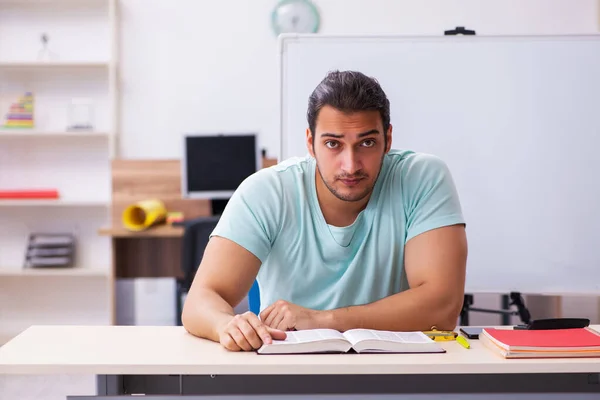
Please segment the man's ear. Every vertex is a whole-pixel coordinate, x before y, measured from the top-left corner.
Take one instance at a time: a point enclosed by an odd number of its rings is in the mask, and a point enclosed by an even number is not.
[[[312,157],[315,157],[313,143],[314,145],[313,136],[309,127],[306,130],[306,140],[307,148],[309,152]]]
[[[387,133],[386,131],[387,141],[387,147],[386,145],[385,153],[387,153],[390,151],[392,143],[392,134],[393,128],[391,124],[390,124]]]

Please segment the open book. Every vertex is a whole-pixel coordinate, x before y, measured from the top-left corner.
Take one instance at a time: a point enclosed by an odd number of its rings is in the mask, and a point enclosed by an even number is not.
[[[446,352],[440,345],[421,332],[397,332],[360,329],[349,330],[343,333],[329,329],[315,329],[311,330],[289,331],[285,340],[275,340],[269,345],[265,344],[256,351],[260,354],[283,354],[306,353],[344,353],[352,350],[358,353],[441,353]]]

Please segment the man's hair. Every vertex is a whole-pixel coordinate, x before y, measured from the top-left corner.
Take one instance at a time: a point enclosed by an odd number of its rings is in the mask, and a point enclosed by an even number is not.
[[[317,117],[320,111],[324,106],[328,105],[340,111],[350,113],[360,111],[369,111],[374,110],[380,113],[384,130],[383,134],[387,146],[387,133],[390,123],[390,104],[388,98],[376,79],[367,76],[360,72],[354,71],[331,71],[326,76],[313,91],[309,98],[307,114],[308,125],[314,138]]]

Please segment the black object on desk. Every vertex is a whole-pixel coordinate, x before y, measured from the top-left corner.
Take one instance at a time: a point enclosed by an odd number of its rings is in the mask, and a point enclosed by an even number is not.
[[[483,329],[483,327],[460,327],[460,332],[469,339],[479,339],[479,335],[480,335]]]
[[[566,329],[581,328],[588,327],[590,323],[590,319],[580,318],[556,318],[552,319],[545,319],[535,320],[528,324],[517,325],[512,329],[529,330],[545,330]]]
[[[444,31],[445,36],[446,35],[460,35],[458,34],[467,35],[476,35],[476,31],[472,30],[465,29],[465,27],[459,26],[452,30],[448,30]]]

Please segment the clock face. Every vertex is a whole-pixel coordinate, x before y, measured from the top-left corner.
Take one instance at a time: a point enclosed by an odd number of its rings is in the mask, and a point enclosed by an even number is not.
[[[272,23],[274,31],[278,34],[283,33],[312,33],[317,32],[319,25],[319,15],[315,6],[308,0],[282,0],[275,8],[272,15]]]

